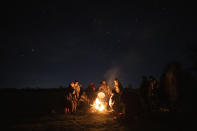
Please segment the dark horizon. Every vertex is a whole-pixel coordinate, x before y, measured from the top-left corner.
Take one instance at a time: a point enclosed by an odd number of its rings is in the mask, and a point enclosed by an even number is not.
[[[6,2],[2,13],[1,33],[3,37],[1,40],[1,54],[2,58],[1,71],[2,82],[0,88],[20,88],[29,87],[52,88],[57,88],[61,85],[68,85],[69,82],[76,80],[83,84],[85,88],[91,80],[97,84],[104,79],[109,80],[118,77],[124,86],[131,84],[135,87],[139,86],[140,79],[142,75],[150,76],[154,76],[158,79],[167,63],[171,61],[179,61],[184,69],[188,69],[192,66],[191,51],[195,46],[193,39],[193,32],[194,24],[192,20],[192,8],[187,8],[183,6],[186,4],[179,1],[179,5],[174,6],[174,8],[169,8],[169,2],[148,2],[142,1],[130,3],[111,3],[107,4],[89,3],[85,3],[76,1],[72,3],[60,2],[47,2],[43,3],[34,1],[29,1],[24,3],[18,1],[11,4]]]

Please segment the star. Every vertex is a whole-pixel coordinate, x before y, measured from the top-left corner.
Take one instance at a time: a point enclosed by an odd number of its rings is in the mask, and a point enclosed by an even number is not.
[[[31,51],[32,51],[33,54],[35,51],[35,49],[33,47]]]

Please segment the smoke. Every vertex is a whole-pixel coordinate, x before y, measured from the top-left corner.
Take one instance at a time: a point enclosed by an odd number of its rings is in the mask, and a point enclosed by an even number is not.
[[[114,79],[119,78],[123,75],[122,74],[119,66],[114,66],[116,67],[113,67],[106,71],[105,75],[104,73],[104,78],[105,78],[109,86],[112,87],[113,85],[113,83]]]

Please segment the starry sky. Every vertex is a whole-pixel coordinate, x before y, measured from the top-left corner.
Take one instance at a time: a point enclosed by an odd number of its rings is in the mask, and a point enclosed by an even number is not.
[[[176,60],[180,62],[184,68],[190,67],[191,62],[189,58],[190,52],[190,48],[194,47],[192,29],[194,25],[192,18],[192,9],[184,3],[179,2],[169,3],[156,0],[151,2],[138,0],[137,2],[127,3],[116,2],[110,3],[87,3],[80,1],[73,0],[72,2],[58,1],[54,2],[42,1],[32,1],[22,2],[18,1],[11,3],[4,3],[1,13],[2,20],[1,23],[1,50],[1,79],[0,88],[21,88],[30,87],[53,88],[57,88],[61,85],[67,85],[70,81],[77,80],[85,87],[91,80],[97,84],[104,79],[109,80],[118,77],[124,86],[131,84],[135,87],[139,87],[140,77],[143,75],[152,75],[158,78],[161,74],[165,65],[170,61]]]

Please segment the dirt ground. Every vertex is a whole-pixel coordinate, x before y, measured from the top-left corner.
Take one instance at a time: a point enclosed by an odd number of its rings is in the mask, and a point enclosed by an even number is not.
[[[0,97],[1,109],[0,113],[1,127],[2,131],[12,130],[15,131],[56,131],[89,130],[96,131],[94,130],[104,131],[102,130],[108,131],[108,130],[112,131],[116,130],[121,131],[158,131],[177,131],[191,129],[192,119],[192,113],[171,113],[158,112],[150,113],[140,116],[132,118],[133,117],[126,118],[122,120],[114,120],[112,114],[108,113],[107,114],[93,113],[88,112],[86,113],[79,112],[75,114],[69,115],[64,115],[64,96],[64,91],[51,91],[45,91],[8,91],[0,92]],[[135,102],[136,96],[131,94],[130,96],[132,96],[129,100],[130,107],[126,107],[133,112],[137,112],[138,109]],[[58,112],[55,114],[51,114],[51,109],[54,109]],[[135,113],[131,114],[134,115]]]
[[[143,130],[152,131],[171,131],[171,130],[175,131],[187,129],[188,125],[190,127],[187,123],[189,119],[182,117],[182,120],[180,117],[176,116],[171,116],[173,115],[167,113],[161,114],[151,114],[151,115],[140,118],[135,118],[134,120],[124,121],[118,121],[113,119],[113,115],[111,114],[87,113],[83,114],[77,113],[78,114],[71,115],[57,114],[53,114],[40,117],[34,117],[28,118],[18,119],[18,122],[13,124],[14,125],[9,126],[9,130],[20,131],[69,131],[76,130],[101,131],[117,131],[115,130],[122,131],[145,131]]]
[[[113,116],[110,114],[89,113],[83,114],[77,113],[79,114],[69,115],[62,115],[64,114],[58,115],[51,115],[39,117],[32,118],[28,119],[28,118],[22,120],[16,124],[11,126],[12,131],[13,130],[28,131],[36,130],[37,131],[51,131],[55,130],[55,131],[78,130],[91,130],[95,131],[100,130],[127,130],[124,125],[122,125],[117,121],[113,120]]]

